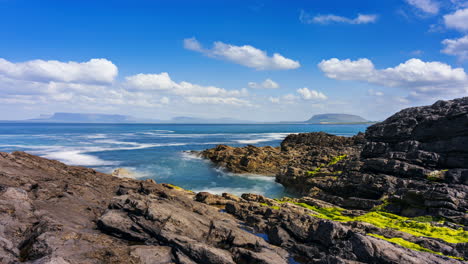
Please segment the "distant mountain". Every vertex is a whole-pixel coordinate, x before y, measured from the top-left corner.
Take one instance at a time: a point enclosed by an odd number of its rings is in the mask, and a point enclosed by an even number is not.
[[[356,115],[346,114],[333,114],[329,113],[327,114],[321,114],[312,116],[309,120],[305,121],[305,123],[320,124],[324,124],[343,123],[368,123],[369,121],[361,117]]]
[[[42,122],[65,123],[163,123],[192,124],[223,124],[246,123],[254,123],[251,121],[240,120],[229,118],[223,118],[211,119],[191,117],[175,117],[168,120],[146,119],[141,119],[130,116],[113,114],[80,113],[69,113],[59,112],[52,115],[42,115],[38,118],[20,121],[6,121],[9,122]]]
[[[55,113],[49,117],[42,115],[39,118],[27,120],[27,121],[32,122],[49,122],[72,123],[127,123],[150,122],[156,122],[159,120],[139,120],[133,117],[124,115],[110,114],[83,113],[68,113],[58,112],[60,113]]]

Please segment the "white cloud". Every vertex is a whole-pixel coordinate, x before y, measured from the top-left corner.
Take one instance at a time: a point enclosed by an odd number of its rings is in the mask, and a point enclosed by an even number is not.
[[[160,99],[160,103],[163,104],[169,104],[170,103],[170,99],[167,97],[163,97]]]
[[[468,88],[468,77],[463,68],[453,68],[445,63],[437,62],[425,62],[418,59],[411,59],[392,68],[381,69],[381,70],[375,68],[373,63],[368,59],[361,59],[354,61],[348,59],[344,60],[334,59],[324,60],[317,66],[330,78],[340,80],[351,80],[362,81],[389,87],[397,87],[406,88],[421,94],[443,94],[447,93],[458,94],[462,94],[466,92]]]
[[[45,61],[43,60],[35,60],[17,63],[10,62],[4,59],[0,58],[0,74],[12,79],[42,82],[49,82],[53,81],[57,82],[78,83],[111,83],[118,74],[118,69],[112,62],[105,59],[92,59],[87,62],[62,62],[54,60]]]
[[[462,31],[467,31],[468,29],[468,8],[464,8],[466,9],[460,9],[453,13],[444,16],[444,22],[446,27]]]
[[[374,14],[359,14],[354,18],[349,18],[332,14],[324,15],[318,15],[313,17],[308,14],[302,9],[299,18],[302,23],[309,24],[315,23],[322,24],[340,23],[355,24],[363,24],[374,23],[378,20],[378,16]]]
[[[201,45],[196,39],[196,38],[193,37],[191,38],[184,39],[184,48],[189,50],[198,51],[203,51],[203,49]]]
[[[301,95],[302,99],[307,100],[326,100],[327,98],[328,97],[324,94],[320,92],[314,90],[310,90],[307,88],[302,88],[297,90],[297,92]]]
[[[442,42],[445,47],[442,51],[443,53],[456,56],[461,60],[464,61],[464,60],[468,60],[468,35],[465,35],[464,37],[456,39],[446,39]]]
[[[226,97],[191,97],[193,96],[185,98],[187,101],[194,104],[223,104],[241,106],[252,106],[250,102],[246,100],[241,99],[232,97],[224,98]]]
[[[254,68],[258,70],[282,70],[295,69],[300,67],[300,62],[284,57],[278,53],[274,53],[273,56],[269,56],[266,52],[249,45],[237,46],[220,42],[215,42],[213,47],[210,49],[203,49],[201,44],[194,38],[184,39],[184,48],[202,53],[208,56],[233,62],[250,68]]]
[[[280,88],[279,84],[270,79],[267,79],[261,83],[251,82],[248,83],[248,85],[250,88],[261,89],[261,88],[268,89],[275,89]]]
[[[276,97],[269,97],[268,100],[272,103],[279,104],[280,102],[280,98]]]
[[[297,98],[299,97],[293,94],[287,94],[283,96],[282,95],[281,99],[287,101],[294,101],[300,98]]]
[[[384,93],[380,91],[377,91],[373,89],[369,89],[368,91],[368,95],[373,96],[384,96]]]
[[[464,0],[450,0],[451,3],[457,8],[461,8],[468,7],[468,1]]]
[[[232,96],[237,97],[242,96],[246,96],[248,93],[246,89],[238,90],[228,90],[212,86],[203,86],[184,81],[178,83],[172,80],[168,73],[164,72],[159,74],[139,74],[127,77],[126,78],[126,86],[131,89],[145,91],[161,91],[180,96]]]
[[[421,10],[426,13],[432,14],[436,14],[439,12],[440,6],[438,2],[431,0],[406,0],[407,3]]]
[[[159,74],[140,74],[129,76],[125,78],[128,86],[140,90],[166,90],[174,88],[178,84],[174,83],[167,72],[164,72]]]

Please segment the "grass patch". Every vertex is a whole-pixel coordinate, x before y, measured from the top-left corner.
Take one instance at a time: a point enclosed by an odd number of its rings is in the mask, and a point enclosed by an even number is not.
[[[368,223],[380,228],[390,228],[416,236],[435,238],[441,239],[449,243],[468,243],[468,232],[463,230],[463,228],[455,229],[444,227],[436,226],[428,222],[420,221],[416,218],[412,218],[404,217],[389,213],[380,211],[372,211],[360,216],[348,216],[341,214],[345,209],[337,207],[327,208],[320,208],[303,203],[292,202],[288,201],[277,201],[281,203],[288,202],[305,208],[313,211],[317,214],[310,214],[311,216],[334,221],[347,222],[355,221]],[[424,220],[426,221],[429,219],[425,218]]]
[[[401,246],[412,250],[424,252],[427,252],[451,258],[460,260],[464,260],[463,258],[451,256],[444,255],[443,253],[434,251],[423,247],[418,244],[410,242],[401,238],[387,238],[383,236],[375,234],[369,234],[371,233],[367,234],[367,235],[381,239]]]

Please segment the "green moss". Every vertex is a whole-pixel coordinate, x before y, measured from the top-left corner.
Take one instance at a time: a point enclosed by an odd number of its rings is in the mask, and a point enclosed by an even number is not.
[[[170,184],[166,184],[167,186],[173,189],[180,190],[184,190],[184,189],[178,186]]]
[[[463,230],[463,228],[455,229],[433,225],[432,223],[417,221],[417,219],[404,217],[389,213],[380,211],[372,211],[360,216],[346,216],[341,213],[346,210],[338,207],[326,208],[320,208],[303,203],[285,201],[305,208],[313,211],[316,213],[309,215],[316,217],[335,221],[346,222],[356,221],[369,223],[380,228],[390,228],[416,236],[421,236],[425,237],[438,238],[450,243],[468,243],[468,232]]]
[[[443,218],[430,216],[431,215],[427,215],[425,216],[420,216],[412,218],[412,220],[420,222],[436,222],[443,223],[445,220]]]
[[[367,235],[381,239],[401,246],[409,249],[418,251],[427,252],[452,258],[456,259],[463,260],[463,258],[451,256],[444,255],[443,253],[434,251],[423,247],[418,244],[410,242],[401,238],[387,238],[383,236],[375,234],[369,234],[371,233],[367,234]]]
[[[279,206],[275,206],[269,205],[265,203],[260,203],[260,205],[268,207],[276,210],[280,210],[280,207]]]
[[[321,172],[322,168],[324,168],[332,166],[336,164],[347,157],[347,155],[339,155],[341,156],[336,156],[332,157],[330,162],[328,164],[324,165],[322,164],[315,169],[311,171],[307,171],[307,174],[310,176],[315,176],[319,173]],[[338,175],[344,173],[341,171],[331,172],[330,174],[334,175]]]
[[[310,176],[314,176],[319,173],[322,168],[322,166],[317,167],[315,170],[311,171],[309,171],[306,173]]]
[[[331,166],[336,164],[347,157],[347,155],[342,155],[333,157],[331,158],[333,159],[329,162],[327,166]]]
[[[382,199],[382,204],[376,206],[371,209],[371,211],[385,211],[385,207],[391,203],[386,199],[384,199],[383,201]]]

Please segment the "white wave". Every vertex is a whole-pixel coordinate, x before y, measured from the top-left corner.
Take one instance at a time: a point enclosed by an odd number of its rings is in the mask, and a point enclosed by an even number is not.
[[[106,134],[102,134],[98,133],[99,134],[96,134],[84,136],[85,138],[94,139],[106,138],[107,137]]]
[[[249,179],[249,180],[258,181],[275,182],[275,177],[273,176],[258,175],[258,174],[245,173],[239,174],[241,173],[234,173],[226,171],[224,168],[215,168],[216,171],[222,175],[220,176],[235,177],[241,177]]]
[[[239,134],[233,133],[222,133],[204,134],[157,134],[157,133],[153,135],[157,135],[158,137],[171,138],[186,138],[203,137],[222,136],[235,136]]]
[[[257,144],[263,142],[282,140],[291,134],[297,134],[295,133],[259,133],[255,134],[247,134],[247,136],[252,137],[259,137],[255,139],[245,139],[235,140],[235,142],[242,144]]]
[[[181,152],[182,159],[185,160],[204,160],[198,153],[194,153],[185,151],[183,152]]]
[[[120,141],[109,139],[105,139],[101,140],[97,140],[93,142],[98,143],[110,144],[123,145],[128,145],[139,146],[143,144],[135,142],[130,142]]]
[[[235,142],[242,144],[257,144],[263,142],[273,141],[275,140],[267,139],[253,139],[251,140],[236,140]]]
[[[175,131],[169,130],[152,130],[153,132],[166,133],[175,133]]]
[[[61,152],[53,152],[42,156],[46,158],[57,160],[69,165],[92,166],[112,165],[116,165],[119,163],[112,161],[105,161],[94,156],[80,153],[79,151],[63,151]]]

